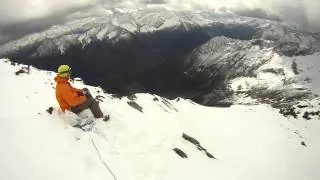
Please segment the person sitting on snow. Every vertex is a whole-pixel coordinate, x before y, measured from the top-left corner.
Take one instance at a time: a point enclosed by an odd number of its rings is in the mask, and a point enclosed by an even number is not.
[[[100,108],[98,103],[92,96],[87,88],[81,89],[79,89],[72,87],[70,83],[68,82],[70,78],[71,74],[71,68],[67,65],[62,65],[58,67],[58,72],[56,77],[55,78],[56,84],[57,82],[56,89],[56,98],[59,104],[62,111],[68,110],[78,115],[81,112],[86,109],[90,109],[95,118],[102,118],[103,114]]]

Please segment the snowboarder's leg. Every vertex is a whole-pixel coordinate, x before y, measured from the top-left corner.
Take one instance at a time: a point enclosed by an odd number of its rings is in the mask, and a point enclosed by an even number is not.
[[[94,99],[93,98],[91,94],[87,88],[83,89],[87,98],[87,100],[82,104],[75,107],[72,107],[71,110],[73,112],[76,114],[78,114],[82,111],[86,109],[90,109],[92,113],[95,118],[102,118],[103,116],[103,114],[99,106],[99,103]]]
[[[91,104],[93,103],[94,99],[90,98],[90,99],[88,98],[85,102],[75,107],[72,107],[71,110],[73,113],[78,114],[84,110],[90,108]]]
[[[97,102],[95,99],[94,100],[90,92],[87,88],[85,88],[82,90],[86,93],[85,94],[89,101],[93,101],[92,102],[89,107],[91,111],[95,118],[102,118],[103,116],[103,114],[99,106],[98,100]]]
[[[91,103],[90,109],[95,118],[102,118],[103,116],[103,114],[99,106],[98,102],[94,100],[93,103]]]

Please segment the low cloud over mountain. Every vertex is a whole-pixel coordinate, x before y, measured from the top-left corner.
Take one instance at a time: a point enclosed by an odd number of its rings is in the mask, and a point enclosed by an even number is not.
[[[45,27],[61,23],[67,16],[76,12],[80,14],[85,14],[94,9],[94,13],[104,12],[103,9],[109,9],[111,10],[117,7],[130,9],[145,8],[149,6],[160,6],[176,10],[195,10],[211,8],[216,9],[233,11],[242,15],[277,20],[289,20],[296,23],[308,31],[320,32],[320,11],[317,10],[320,8],[320,1],[316,0],[284,0],[280,1],[274,0],[267,1],[259,0],[248,0],[244,1],[236,0],[227,0],[223,1],[217,0],[129,0],[70,0],[66,1],[62,0],[15,0],[17,1],[4,0],[0,1],[0,43],[22,35],[31,32],[43,29]],[[20,32],[20,26],[24,26],[25,32]],[[19,27],[13,30],[12,27]]]

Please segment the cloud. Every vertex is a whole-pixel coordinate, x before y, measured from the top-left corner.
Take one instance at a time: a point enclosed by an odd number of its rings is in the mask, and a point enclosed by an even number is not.
[[[54,15],[62,13],[62,14],[66,11],[74,9],[81,8],[94,5],[100,1],[98,0],[13,0],[15,1],[9,0],[0,0],[0,24],[11,24],[17,22],[25,21]]]
[[[55,24],[60,24],[64,22],[65,20],[63,17],[59,16],[50,16],[50,17],[35,19],[24,22],[14,23],[12,24],[0,25],[0,44],[2,44],[11,40],[19,39],[20,38],[27,34],[35,33],[46,29],[51,26]]]
[[[278,16],[285,19],[294,20],[308,24],[319,24],[320,10],[320,0],[239,0],[13,0],[0,0],[0,24],[17,22],[22,21],[59,14],[66,11],[74,9],[88,7],[97,5],[100,6],[103,4],[110,7],[121,6],[128,6],[132,7],[142,5],[151,4],[155,4],[173,7],[175,9],[181,9],[206,8],[220,8],[222,7],[234,9],[239,13],[251,16],[254,15],[258,15],[258,17],[267,15],[272,19]]]
[[[142,3],[149,4],[166,4],[169,2],[165,0],[141,0]]]
[[[213,8],[217,9],[222,8],[230,9],[239,14],[252,17],[265,18],[275,20],[288,20],[296,23],[306,30],[311,31],[315,31],[320,32],[320,0],[172,0],[167,3],[176,8],[187,7],[190,9],[194,8]]]
[[[249,9],[247,8],[242,8],[240,9],[235,9],[234,11],[235,13],[240,15],[243,16],[259,18],[267,19],[276,21],[280,21],[282,19],[277,15],[269,13],[266,11],[260,8]]]

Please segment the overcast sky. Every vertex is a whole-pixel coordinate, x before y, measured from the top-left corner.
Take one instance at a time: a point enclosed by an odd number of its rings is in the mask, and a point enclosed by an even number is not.
[[[77,11],[81,9],[91,8],[97,6],[117,7],[117,6],[134,8],[135,7],[143,7],[147,4],[156,4],[177,9],[183,9],[190,10],[200,8],[220,8],[222,7],[231,8],[244,15],[255,16],[268,16],[273,17],[278,16],[282,19],[291,20],[299,24],[306,29],[320,32],[320,0],[0,0],[0,39],[5,38],[10,39],[10,37],[5,37],[6,32],[12,31],[12,28],[24,28],[28,31],[32,32],[36,29],[40,29],[46,27],[51,24],[59,23],[66,14]],[[12,24],[18,24],[18,26],[12,26]]]

